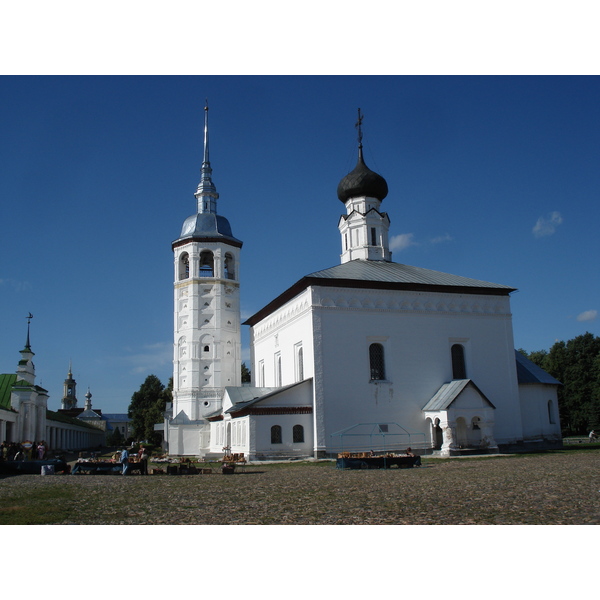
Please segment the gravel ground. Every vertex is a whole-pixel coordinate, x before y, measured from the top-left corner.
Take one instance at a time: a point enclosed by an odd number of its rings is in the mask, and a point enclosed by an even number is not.
[[[227,476],[220,474],[179,476],[61,475],[51,476],[21,475],[0,479],[0,511],[19,510],[16,499],[25,492],[30,499],[41,498],[26,510],[43,510],[43,500],[56,492],[69,517],[55,524],[295,524],[414,524],[600,524],[600,450],[576,453],[558,453],[503,457],[424,460],[421,468],[378,470],[338,470],[333,463],[247,466],[246,471]]]

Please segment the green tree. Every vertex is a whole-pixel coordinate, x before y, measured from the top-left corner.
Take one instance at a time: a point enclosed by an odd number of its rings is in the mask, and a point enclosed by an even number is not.
[[[151,443],[160,444],[160,436],[154,432],[154,425],[163,421],[163,414],[166,407],[166,403],[172,399],[172,377],[169,383],[169,387],[166,388],[155,375],[149,375],[138,391],[133,394],[128,410],[128,415],[132,420],[132,425],[134,437],[138,440],[147,440]]]
[[[113,431],[107,438],[107,444],[110,446],[121,446],[124,442],[124,438],[121,432],[117,426]]]
[[[244,361],[241,366],[241,379],[242,383],[250,383],[251,381],[251,373]]]

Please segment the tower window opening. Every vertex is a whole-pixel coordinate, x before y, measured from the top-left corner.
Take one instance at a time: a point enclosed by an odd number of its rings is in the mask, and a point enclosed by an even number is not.
[[[199,277],[214,277],[214,256],[212,252],[206,250],[201,252],[200,257]]]
[[[372,227],[370,231],[371,231],[371,245],[376,247],[377,243],[376,228]]]
[[[228,252],[225,256],[224,269],[225,270],[224,274],[226,279],[234,280],[235,278],[234,257]]]
[[[179,263],[179,280],[181,280],[189,278],[189,256],[187,253],[183,253],[180,258]]]

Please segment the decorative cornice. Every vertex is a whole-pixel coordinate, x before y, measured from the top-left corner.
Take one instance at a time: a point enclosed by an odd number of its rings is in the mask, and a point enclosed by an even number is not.
[[[313,409],[309,406],[299,407],[251,407],[235,412],[231,412],[232,418],[236,418],[249,415],[255,416],[266,415],[279,415],[302,414],[313,414]]]
[[[358,290],[377,290],[404,291],[443,294],[479,296],[486,296],[507,297],[514,290],[510,288],[494,288],[427,284],[381,281],[365,281],[354,279],[329,279],[306,276],[301,279],[247,320],[242,324],[253,326],[275,312],[296,296],[309,287],[320,288],[346,288]]]
[[[392,290],[367,290],[343,288],[332,288],[325,286],[325,289],[313,288],[314,292],[310,297],[304,294],[298,297],[296,302],[290,302],[254,323],[245,322],[254,326],[254,339],[259,340],[273,330],[278,328],[305,314],[308,310],[339,311],[356,312],[360,311],[381,312],[395,314],[434,315],[455,318],[467,316],[493,318],[505,318],[511,316],[508,298],[504,296],[490,296],[473,293],[465,294],[430,292],[415,292],[400,290],[400,294]]]
[[[199,237],[191,236],[189,237],[181,238],[172,242],[172,249],[174,250],[179,247],[192,243],[216,243],[238,248],[242,248],[243,242],[223,237]]]

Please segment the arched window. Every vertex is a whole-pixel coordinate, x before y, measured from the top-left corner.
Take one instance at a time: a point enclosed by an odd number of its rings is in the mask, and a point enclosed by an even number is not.
[[[179,280],[181,280],[189,278],[189,256],[186,252],[180,255],[179,263],[178,276]]]
[[[225,253],[224,270],[224,275],[226,279],[235,280],[235,274],[234,257],[229,253]]]
[[[460,344],[454,344],[451,348],[452,370],[453,375],[453,379],[467,379],[464,352],[464,347]]]
[[[200,255],[199,276],[202,277],[214,277],[214,256],[212,252],[207,250],[203,250]]]
[[[374,343],[369,346],[370,374],[370,380],[385,380],[385,374],[384,351],[383,345],[379,343]]]
[[[275,425],[271,427],[271,444],[281,444],[282,442],[282,430],[281,426],[277,425]]]
[[[302,425],[294,425],[293,428],[293,443],[304,443],[304,429]]]

